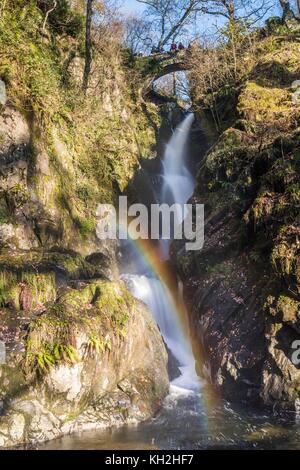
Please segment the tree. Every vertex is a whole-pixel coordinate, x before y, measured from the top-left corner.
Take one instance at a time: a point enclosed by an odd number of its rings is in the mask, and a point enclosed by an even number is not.
[[[57,1],[55,0],[53,1],[53,5],[47,10],[44,20],[42,28],[42,31],[45,32],[45,30],[49,14],[53,11],[54,11],[57,6]]]
[[[93,11],[93,0],[87,0],[86,11],[86,18],[85,41],[85,62],[83,76],[83,84],[82,86],[85,94],[87,90],[89,77],[91,69],[92,57],[92,48],[91,31]]]
[[[153,41],[152,27],[151,23],[142,18],[132,16],[126,19],[125,26],[125,35],[124,40],[126,47],[128,47],[132,53],[136,53],[142,50],[148,49],[151,45]]]
[[[205,14],[223,17],[230,21],[243,20],[252,23],[254,23],[263,18],[266,14],[274,5],[274,0],[179,0],[136,0],[147,6],[144,16],[152,21],[153,27],[156,31],[158,36],[158,47],[166,45],[171,40],[175,40],[178,35],[182,33],[185,29],[192,21],[196,21],[199,15]]]
[[[47,29],[56,33],[57,34],[66,34],[75,38],[80,34],[83,29],[83,19],[82,14],[73,7],[68,0],[37,0],[37,5],[44,15],[44,19],[42,27],[43,34]]]
[[[174,40],[182,31],[186,25],[190,23],[200,10],[199,7],[203,2],[205,0],[136,0],[147,5],[145,16],[151,20],[154,28],[158,35],[158,47],[162,47],[167,44],[170,40]]]
[[[289,1],[287,0],[279,0],[281,8],[282,8],[283,16],[283,21],[284,21],[289,18],[295,18],[294,12],[293,12]],[[300,1],[300,0],[297,0],[297,4],[299,7]]]
[[[242,21],[250,23],[254,23],[261,19],[265,17],[266,13],[274,6],[274,2],[271,0],[255,0],[257,1],[249,0],[205,0],[202,8],[202,12],[206,14],[225,17],[229,21]]]

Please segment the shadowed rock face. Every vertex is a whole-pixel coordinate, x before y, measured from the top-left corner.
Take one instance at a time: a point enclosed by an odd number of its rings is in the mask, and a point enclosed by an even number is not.
[[[0,423],[0,447],[7,447],[46,440],[74,431],[137,422],[151,417],[159,408],[163,399],[168,392],[167,354],[157,326],[145,306],[133,298],[126,290],[123,284],[106,281],[99,281],[92,283],[82,283],[75,288],[67,288],[56,302],[30,322],[23,341],[17,333],[16,344],[23,344],[23,351],[8,353],[7,364],[0,366],[1,380],[0,390],[3,407]],[[15,331],[24,329],[24,314],[18,313],[19,326]]]
[[[299,366],[292,363],[293,341],[299,340],[299,301],[296,268],[299,264],[299,246],[295,252],[296,237],[284,238],[283,248],[291,253],[289,275],[284,273],[285,261],[281,258],[283,268],[274,270],[268,261],[253,260],[255,251],[252,238],[250,245],[245,244],[240,222],[240,213],[232,210],[222,210],[215,215],[211,214],[209,197],[200,194],[194,197],[194,201],[206,203],[207,210],[206,214],[205,245],[201,252],[186,253],[180,243],[173,243],[173,254],[182,277],[185,281],[185,297],[190,306],[190,317],[192,333],[206,360],[204,368],[209,379],[227,400],[249,403],[273,405],[294,410],[298,408],[300,371]],[[278,253],[277,244],[279,240],[275,236],[273,252]],[[267,245],[272,241],[268,238]]]
[[[205,359],[204,373],[228,400],[267,405],[299,411],[299,392],[300,368],[292,359],[294,341],[299,339],[300,272],[299,177],[299,105],[295,105],[289,88],[299,72],[299,49],[295,42],[278,44],[275,62],[272,52],[262,56],[259,65],[254,67],[250,80],[245,83],[232,107],[231,116],[237,115],[239,120],[223,132],[205,157],[199,168],[196,188],[192,201],[205,204],[205,247],[199,252],[185,252],[183,242],[173,243],[172,255],[185,284],[185,297],[190,306],[192,331]]]

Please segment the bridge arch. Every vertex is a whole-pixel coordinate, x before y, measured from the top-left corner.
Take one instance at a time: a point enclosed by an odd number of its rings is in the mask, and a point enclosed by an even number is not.
[[[157,59],[160,66],[156,72],[149,75],[145,82],[143,86],[142,95],[145,99],[155,94],[154,88],[153,86],[156,81],[161,78],[172,73],[185,71],[188,70],[188,62],[186,59],[187,52],[183,53],[185,54],[181,54],[174,57],[169,55],[162,56]]]

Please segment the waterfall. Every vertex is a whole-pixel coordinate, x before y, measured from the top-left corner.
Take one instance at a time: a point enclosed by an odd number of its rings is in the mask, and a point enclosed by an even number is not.
[[[166,202],[170,204],[177,203],[183,205],[189,198],[192,195],[194,187],[194,179],[187,167],[187,158],[186,145],[190,129],[194,119],[194,114],[188,114],[180,125],[176,129],[166,147],[163,162],[163,185],[162,189],[161,202]]]
[[[194,114],[188,114],[182,122],[178,126],[166,146],[163,161],[163,183],[160,198],[160,203],[167,203],[171,205],[175,203],[182,207],[188,200],[192,194],[195,184],[194,178],[188,169],[187,162],[187,153],[186,146],[188,137],[194,118]],[[163,259],[167,260],[169,257],[169,249],[171,240],[161,240],[160,245]],[[185,211],[181,211],[177,216],[178,223],[182,223],[183,219],[185,215]]]
[[[133,295],[144,302],[148,307],[156,321],[160,329],[162,335],[169,349],[178,362],[181,376],[176,379],[172,382],[173,387],[180,388],[186,390],[193,390],[198,388],[198,378],[195,371],[193,354],[189,343],[185,337],[176,312],[172,304],[172,300],[167,288],[163,285],[161,281],[149,273],[148,275],[124,275],[123,278]]]
[[[194,390],[199,388],[199,381],[195,371],[195,360],[189,343],[185,337],[172,296],[167,287],[162,283],[151,269],[145,269],[145,263],[142,256],[132,243],[130,251],[135,265],[135,274],[124,274],[123,278],[133,295],[144,302],[148,306],[158,325],[166,343],[171,352],[177,360],[182,375],[172,382],[173,390]],[[188,169],[186,159],[186,145],[190,129],[194,118],[190,113],[176,129],[166,147],[163,162],[163,186],[160,200],[169,204],[178,203],[183,205],[192,194],[194,185],[194,180]],[[170,240],[160,240],[163,251],[168,252]]]

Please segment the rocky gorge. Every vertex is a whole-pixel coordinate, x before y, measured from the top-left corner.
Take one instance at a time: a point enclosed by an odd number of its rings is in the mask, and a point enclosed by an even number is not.
[[[140,155],[151,150],[154,140],[154,132],[140,108],[138,98],[130,97],[130,87],[124,80],[118,48],[114,57],[100,55],[94,58],[93,82],[102,79],[96,102],[92,95],[83,99],[76,96],[82,61],[79,54],[75,54],[67,71],[66,66],[68,47],[77,47],[71,34],[41,36],[40,29],[43,17],[35,2],[15,2],[20,14],[19,19],[10,8],[5,13],[4,21],[11,21],[12,27],[9,31],[2,24],[0,37],[1,47],[0,188],[0,234],[1,256],[0,291],[1,316],[0,321],[1,348],[0,385],[1,414],[0,423],[0,447],[9,447],[47,440],[73,431],[140,421],[152,416],[158,409],[168,390],[167,353],[158,329],[146,306],[131,296],[119,278],[117,263],[117,247],[115,243],[98,241],[95,231],[97,203],[112,202],[132,176]],[[77,16],[71,10],[67,10],[68,21],[76,23]],[[109,76],[103,81],[104,71],[109,71]],[[62,92],[61,79],[67,81]],[[21,34],[18,46],[14,41]],[[149,104],[149,115],[153,112]]]
[[[14,0],[0,11],[0,448],[29,447],[84,431],[124,428],[124,432],[145,432],[147,446],[158,445],[153,436],[169,433],[167,445],[173,448],[210,446],[210,435],[224,436],[218,413],[236,405],[273,414],[290,412],[294,419],[300,408],[300,365],[293,360],[300,336],[300,248],[299,207],[300,189],[299,20],[275,18],[248,34],[234,23],[234,38],[212,51],[193,44],[180,57],[180,66],[188,76],[188,105],[178,96],[159,94],[153,84],[153,76],[162,76],[165,58],[173,66],[178,58],[133,55],[122,43],[122,27],[110,17],[93,30],[93,54],[88,87],[81,86],[85,67],[84,36],[84,12],[81,2],[60,1],[58,10],[45,18],[45,2]],[[175,203],[173,180],[178,194],[192,194],[188,202],[205,206],[205,244],[200,251],[185,251],[185,240],[167,241],[167,260],[154,247],[127,246],[125,251],[116,240],[99,240],[96,232],[98,204],[117,204],[118,196],[126,194],[130,202],[148,205],[161,200],[163,191]],[[243,443],[262,435],[246,416],[246,430],[230,430],[227,445],[238,432]],[[180,168],[176,174],[166,172],[166,155],[171,166],[176,154]],[[212,390],[212,411],[202,405]],[[208,418],[218,430],[211,431],[203,424]],[[174,290],[169,296],[165,276]],[[229,420],[242,416],[234,411]],[[131,269],[122,271],[124,260]],[[198,443],[208,434],[208,443]]]
[[[191,316],[191,330],[205,364],[205,375],[228,400],[297,411],[299,407],[299,364],[292,361],[299,332],[299,176],[299,102],[293,99],[300,74],[299,65],[300,51],[297,33],[286,41],[275,32],[270,37],[259,41],[254,63],[246,53],[243,58],[249,69],[237,92],[225,97],[222,88],[216,91],[219,113],[224,116],[225,126],[200,164],[197,175],[197,186],[191,201],[205,205],[205,245],[202,251],[187,253],[179,242],[173,244],[173,258],[185,283],[186,299],[190,306]],[[197,97],[197,81],[194,92]]]

